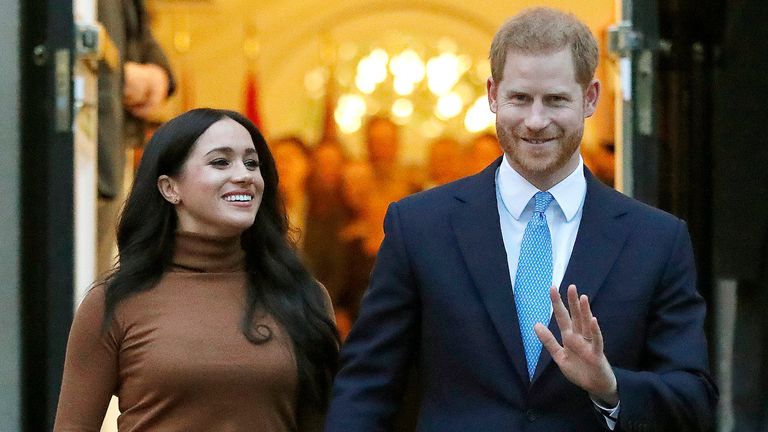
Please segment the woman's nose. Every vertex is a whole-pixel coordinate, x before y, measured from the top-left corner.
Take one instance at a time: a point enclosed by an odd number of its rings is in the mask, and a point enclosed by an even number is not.
[[[250,170],[244,163],[235,164],[235,171],[233,174],[233,181],[237,183],[254,183],[254,175],[255,171]]]

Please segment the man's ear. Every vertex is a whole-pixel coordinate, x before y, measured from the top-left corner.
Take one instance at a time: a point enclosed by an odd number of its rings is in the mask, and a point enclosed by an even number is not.
[[[586,88],[584,92],[584,117],[587,118],[592,116],[595,112],[600,93],[601,87],[600,81],[596,79],[593,79]]]
[[[177,185],[173,178],[166,175],[162,175],[158,177],[157,183],[158,189],[160,193],[166,200],[172,204],[178,204],[180,200],[179,194],[177,189]]]
[[[489,77],[487,80],[487,95],[490,109],[495,115],[497,111],[497,88],[496,84],[493,79],[493,77]]]

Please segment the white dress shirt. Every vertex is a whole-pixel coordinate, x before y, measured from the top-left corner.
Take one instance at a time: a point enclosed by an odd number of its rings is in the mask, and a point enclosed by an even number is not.
[[[553,267],[552,284],[559,287],[562,281],[572,253],[582,216],[586,192],[583,160],[579,156],[579,163],[575,170],[560,182],[548,190],[554,198],[545,211],[545,214],[551,237],[553,257]],[[514,288],[523,234],[528,222],[531,218],[535,205],[534,195],[540,191],[512,168],[505,156],[496,173],[497,203],[503,240],[507,257],[510,279]],[[603,414],[609,429],[614,430],[619,412],[619,404],[614,408],[605,407],[592,400]],[[552,312],[550,304],[550,318]]]

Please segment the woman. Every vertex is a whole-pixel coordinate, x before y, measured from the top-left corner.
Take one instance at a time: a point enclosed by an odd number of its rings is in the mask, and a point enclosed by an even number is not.
[[[112,393],[119,397],[119,431],[292,431],[319,430],[337,360],[338,339],[327,294],[301,264],[286,238],[287,222],[279,196],[275,163],[260,132],[245,118],[234,112],[199,108],[179,116],[158,129],[147,146],[118,227],[119,264],[111,275],[86,296],[76,315],[70,334],[55,431],[98,431]]]

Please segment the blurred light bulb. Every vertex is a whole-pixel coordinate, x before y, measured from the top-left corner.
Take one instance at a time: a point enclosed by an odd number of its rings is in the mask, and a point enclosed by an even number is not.
[[[457,116],[461,111],[463,107],[463,102],[460,96],[456,92],[451,92],[439,98],[436,107],[435,113],[438,118],[442,120],[446,120]]]
[[[401,79],[400,77],[395,77],[393,84],[393,88],[398,95],[405,96],[410,95],[414,90],[415,86],[413,82],[405,79]]]
[[[490,110],[486,96],[480,96],[475,102],[467,111],[464,121],[464,123],[466,130],[472,133],[476,133],[492,127],[495,123],[495,115]]]
[[[407,49],[391,59],[389,67],[391,72],[396,78],[414,83],[420,82],[425,77],[425,67],[423,62],[419,55],[412,49]]]
[[[334,118],[341,131],[348,134],[356,132],[360,127],[362,123],[362,118],[365,114],[366,110],[366,105],[365,101],[361,96],[346,94],[339,98],[336,110],[334,112]]]
[[[403,98],[398,98],[393,104],[391,110],[392,114],[397,117],[402,118],[406,118],[410,117],[413,113],[414,109],[413,103],[409,99]]]
[[[445,52],[436,57],[431,58],[427,63],[427,69],[428,87],[435,95],[442,96],[449,92],[459,79],[460,75],[460,62],[457,56],[452,53]]]

